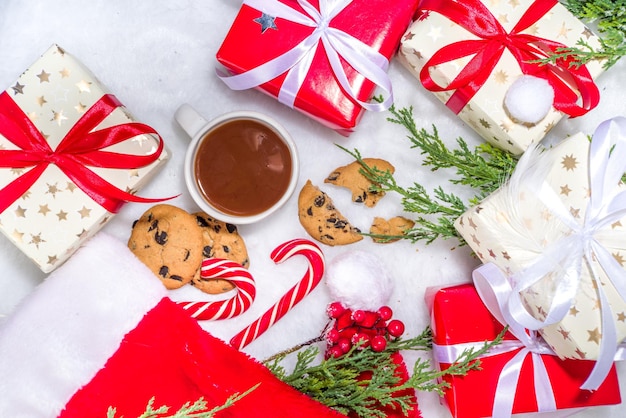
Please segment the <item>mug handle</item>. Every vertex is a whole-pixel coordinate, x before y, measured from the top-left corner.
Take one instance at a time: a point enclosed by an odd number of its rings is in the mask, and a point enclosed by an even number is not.
[[[175,119],[187,134],[190,138],[194,138],[205,126],[209,122],[202,116],[189,104],[185,103],[180,106],[177,110],[174,115]]]

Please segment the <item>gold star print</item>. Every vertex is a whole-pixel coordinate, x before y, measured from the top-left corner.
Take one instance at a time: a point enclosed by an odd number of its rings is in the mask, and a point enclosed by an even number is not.
[[[479,122],[483,127],[487,129],[491,129],[491,126],[489,122],[484,119],[481,118],[479,121]]]
[[[495,253],[492,249],[489,249],[488,251],[490,258],[491,256],[494,260],[496,258],[496,254]]]
[[[63,69],[59,71],[60,74],[62,78],[68,78],[70,76],[71,72],[67,68],[63,68]]]
[[[72,182],[67,182],[66,189],[67,190],[71,192],[72,192],[78,187]]]
[[[50,210],[47,204],[43,205],[41,205],[40,204],[38,213],[40,213],[44,215],[45,217]]]
[[[551,211],[546,208],[544,208],[541,214],[541,218],[547,221],[548,221],[553,218],[551,217],[553,216]]]
[[[480,242],[476,236],[477,235],[472,234],[471,236],[472,240],[476,245],[480,246]]]
[[[41,238],[41,233],[40,233],[36,235],[32,235],[31,233],[31,241],[28,243],[35,245],[38,250],[40,244],[46,242],[46,241]]]
[[[619,221],[617,221],[612,224],[611,223],[611,228],[614,229],[622,226],[621,221],[617,220]]]
[[[35,112],[31,112],[26,116],[33,122],[35,122],[38,118],[38,114]]]
[[[575,157],[572,154],[564,156],[561,162],[561,163],[563,167],[564,168],[568,171],[572,171],[577,168],[576,167],[578,163]]]
[[[131,170],[129,173],[129,177],[133,178],[134,177],[139,177],[139,170],[134,169],[136,170]]]
[[[20,206],[19,205],[15,211],[16,218],[17,217],[25,218],[25,214],[27,210],[28,209],[23,208]]]
[[[421,60],[424,58],[422,53],[420,52],[422,51],[418,51],[416,49],[413,53],[413,55],[417,57],[420,61]]]
[[[525,32],[532,35],[537,35],[538,33],[538,29],[536,25],[533,25],[529,27]]]
[[[91,209],[87,208],[84,205],[83,208],[77,212],[81,215],[81,218],[86,218],[90,216]]]
[[[576,209],[572,207],[570,207],[570,214],[575,218],[580,218],[580,209]]]
[[[508,19],[508,15],[506,14],[502,14],[498,16],[498,20],[501,24],[505,24],[509,22]]]
[[[587,341],[594,342],[597,344],[601,343],[600,342],[601,334],[598,329],[597,327],[592,330],[587,330],[589,336]]]
[[[24,233],[17,230],[14,230],[12,234],[13,238],[18,242],[22,243],[23,241],[23,239]]]
[[[57,216],[59,221],[63,220],[67,220],[67,217],[68,213],[63,211],[64,210],[60,210],[56,215]]]
[[[547,133],[554,127],[554,122],[551,122],[547,124],[546,125],[544,129],[544,133],[548,134]]]
[[[569,339],[569,336],[570,332],[563,329],[564,328],[559,328],[558,332],[562,335],[563,339],[565,340]]]
[[[509,2],[508,3],[514,8],[518,7],[520,3],[519,4],[519,0],[509,0]]]
[[[26,85],[22,85],[18,82],[16,82],[16,83],[12,88],[16,96],[18,94],[23,94],[23,90],[25,86]]]
[[[620,265],[620,266],[624,267],[624,263],[625,261],[621,253],[617,252],[619,253],[614,253],[612,254],[615,259]]]
[[[580,350],[580,348],[577,348],[575,351],[576,355],[581,359],[585,359],[586,357],[586,353]]]
[[[623,311],[617,314],[617,321],[622,322],[626,322],[626,315]]]
[[[80,232],[80,233],[76,235],[79,239],[81,239],[85,237],[87,235],[88,231],[84,229]]]
[[[560,187],[561,191],[560,190],[560,194],[567,196],[568,196],[571,191],[573,191],[568,187],[567,183],[566,185]]]
[[[462,228],[464,225],[464,218],[461,216],[459,219],[459,224]]]
[[[58,261],[57,256],[53,255],[54,256],[48,256],[48,265],[53,265]]]
[[[82,114],[86,112],[87,108],[86,106],[79,102],[74,108],[79,114]]]
[[[50,73],[47,73],[42,69],[41,73],[36,76],[40,79],[40,83],[47,82],[51,81],[49,79]]]
[[[577,307],[573,306],[572,306],[569,311],[569,314],[575,317],[577,316],[577,315],[580,311],[575,308]]]
[[[501,128],[506,132],[510,132],[512,128],[516,125],[510,119],[506,118],[507,119],[504,119],[500,125]]]
[[[63,121],[67,120],[67,117],[63,114],[63,110],[62,109],[58,112],[57,112],[53,110],[52,112],[53,114],[53,119],[52,117],[51,121],[56,121],[60,127],[63,122]]]
[[[563,22],[559,31],[557,38],[560,37],[567,38],[568,36],[568,32],[571,32],[572,30],[571,28],[567,28],[565,22]]]
[[[41,96],[36,99],[37,104],[41,107],[42,106],[47,102],[44,97],[45,96]]]
[[[45,192],[53,195],[53,197],[56,197],[56,193],[59,193],[60,191],[57,186],[56,183],[52,184],[48,184],[47,182],[48,190]]]
[[[593,36],[593,32],[591,31],[590,31],[586,26],[582,32],[582,35],[586,37],[586,39],[590,39],[591,36]]]
[[[508,78],[508,74],[505,71],[501,70],[497,70],[493,75],[495,81],[499,84],[505,84]]]
[[[502,255],[504,259],[509,260],[510,260],[511,257],[510,256],[507,251],[502,251]]]
[[[473,218],[470,217],[468,220],[469,222],[469,226],[475,230],[478,228],[476,224],[474,223]]]
[[[536,306],[538,315],[543,318],[545,318],[547,316],[545,311],[542,306]]]
[[[406,33],[404,37],[404,41],[407,41],[412,40],[415,35],[415,34],[409,31],[409,32]]]
[[[90,92],[90,87],[92,83],[84,80],[81,80],[80,82],[76,84],[76,85],[81,93],[84,92]]]

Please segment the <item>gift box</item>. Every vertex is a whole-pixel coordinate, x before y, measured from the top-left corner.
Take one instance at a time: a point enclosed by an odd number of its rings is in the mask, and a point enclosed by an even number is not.
[[[626,254],[626,240],[621,178],[626,160],[626,119],[618,118],[601,123],[591,141],[587,135],[579,133],[546,150],[531,149],[523,155],[509,181],[498,190],[456,220],[455,227],[483,263],[498,266],[497,271],[508,279],[515,290],[507,308],[513,319],[528,328],[539,329],[545,339],[561,358],[588,359],[602,359],[605,365],[612,361],[618,344],[626,337],[626,294],[623,289],[624,261]]]
[[[344,135],[348,135],[358,123],[365,109],[384,110],[392,103],[391,85],[386,72],[389,60],[397,50],[401,37],[411,21],[417,6],[417,0],[371,1],[360,0],[333,2],[326,0],[308,2],[303,0],[245,0],[216,56],[218,61],[234,76],[221,78],[232,88],[239,90],[255,87]],[[367,103],[378,86],[386,97],[383,103]]]
[[[152,177],[168,158],[169,154],[157,132],[146,125],[137,123],[125,107],[97,80],[93,74],[71,55],[57,45],[53,45],[6,90],[0,96],[0,229],[6,237],[18,247],[43,271],[48,273],[65,261],[82,243],[109,221],[126,201],[153,202],[157,200],[140,198],[134,194]]]
[[[578,388],[593,368],[594,362],[583,360],[561,360],[556,355],[547,353],[537,340],[526,346],[513,336],[511,332],[507,332],[500,343],[493,348],[487,355],[480,358],[480,370],[469,371],[465,376],[446,376],[442,379],[450,385],[445,391],[443,400],[449,408],[453,416],[458,418],[505,417],[511,414],[616,404],[621,402],[618,379],[614,366],[601,386],[595,391],[582,390]],[[425,294],[431,310],[431,324],[433,335],[433,352],[437,365],[444,371],[464,349],[481,348],[486,341],[494,341],[504,328],[503,324],[489,311],[473,284],[462,284],[439,289],[429,288]],[[520,378],[507,380],[513,374],[517,366]],[[537,371],[543,376],[538,382],[533,378]]]
[[[503,2],[491,2],[476,0],[465,0],[458,2],[450,0],[427,0],[420,4],[419,17],[408,29],[402,40],[398,55],[399,60],[424,86],[487,141],[518,156],[532,144],[540,141],[564,115],[579,116],[594,107],[599,99],[599,92],[593,81],[603,70],[600,62],[593,62],[581,67],[572,66],[568,60],[558,60],[554,64],[544,65],[530,61],[548,57],[555,49],[575,45],[581,39],[595,47],[599,45],[598,39],[586,26],[555,0]],[[505,104],[505,98],[510,89],[518,95],[545,96],[544,90],[535,88],[532,92],[526,92],[515,84],[529,75],[547,81],[555,92],[553,106],[546,105],[546,116],[535,115],[536,120],[520,120],[518,114],[511,113]],[[581,95],[581,104],[576,103]],[[534,106],[532,102],[524,107]]]

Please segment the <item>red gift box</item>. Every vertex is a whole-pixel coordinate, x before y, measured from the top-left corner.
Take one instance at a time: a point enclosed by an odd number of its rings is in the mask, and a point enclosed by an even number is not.
[[[362,60],[369,54],[377,55],[385,62],[375,69],[386,77],[386,65],[398,48],[402,35],[410,23],[417,7],[418,0],[356,0],[343,2],[292,0],[262,0],[262,7],[255,8],[253,0],[246,0],[243,4],[217,54],[217,60],[233,74],[237,75],[258,69],[265,64],[273,66],[272,61],[286,54],[296,54],[302,47],[301,43],[312,36],[315,31],[322,30],[325,36],[324,23],[315,27],[283,18],[270,16],[265,6],[270,4],[279,9],[287,7],[306,16],[310,16],[344,2],[346,6],[327,22],[331,33],[342,32],[341,38],[352,38],[364,48],[353,51]],[[345,135],[351,132],[361,118],[364,108],[362,103],[370,99],[377,85],[347,62],[348,58],[338,47],[340,66],[345,73],[346,80],[355,92],[355,98],[343,87],[329,59],[335,51],[327,51],[320,39],[314,53],[310,68],[302,67],[293,73],[300,73],[303,78],[301,86],[284,97],[287,85],[291,84],[288,68],[278,76],[254,86]],[[371,104],[382,110],[381,104]],[[227,77],[222,77],[231,87]],[[320,9],[320,3],[328,5]]]
[[[534,369],[542,364],[535,364],[530,353],[523,358],[517,384],[512,387],[504,387],[502,391],[497,393],[498,382],[507,364],[522,351],[524,347],[519,347],[510,351],[501,348],[502,353],[481,357],[481,370],[470,371],[466,376],[446,376],[442,379],[451,386],[445,390],[444,399],[455,418],[473,418],[494,416],[494,404],[507,395],[513,396],[512,413],[540,412],[537,397],[545,395],[545,391],[536,389],[534,381]],[[433,335],[434,351],[438,346],[444,349],[454,346],[466,347],[472,343],[479,347],[486,341],[493,341],[505,328],[488,309],[471,283],[436,290],[432,289],[427,292],[427,298],[431,307],[431,323]],[[563,360],[552,354],[541,354],[536,357],[545,366],[553,395],[556,409],[575,408],[617,404],[621,402],[617,373],[614,366],[600,387],[595,391],[581,390],[580,387],[589,375],[594,365],[593,361],[567,359]],[[520,341],[508,331],[502,343],[494,349]],[[439,367],[443,370],[447,369],[451,364],[440,362]]]

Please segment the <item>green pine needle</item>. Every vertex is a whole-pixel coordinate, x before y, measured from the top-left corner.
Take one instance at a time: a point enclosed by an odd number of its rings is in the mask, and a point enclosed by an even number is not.
[[[406,414],[412,406],[412,396],[398,394],[404,390],[432,391],[442,395],[449,384],[440,379],[445,376],[463,376],[471,371],[480,369],[480,357],[501,341],[506,329],[493,341],[487,342],[479,349],[466,350],[448,369],[442,371],[433,369],[430,360],[419,358],[414,365],[409,379],[403,383],[395,373],[396,367],[391,354],[406,351],[430,351],[432,347],[432,332],[427,328],[415,338],[391,340],[384,351],[376,352],[369,348],[354,347],[345,355],[337,358],[331,357],[316,363],[320,349],[314,345],[309,345],[297,352],[296,363],[292,372],[288,374],[281,363],[291,350],[263,362],[276,376],[299,391],[343,414],[353,413],[362,418],[383,418],[387,416],[376,407],[392,405]],[[364,379],[363,372],[371,372],[371,377]]]
[[[481,143],[473,151],[461,137],[456,139],[457,148],[449,148],[439,135],[435,125],[430,132],[416,127],[412,107],[397,109],[394,105],[389,110],[391,114],[387,121],[404,126],[412,148],[418,149],[423,158],[422,165],[430,167],[431,171],[443,169],[453,169],[456,177],[450,179],[451,183],[469,187],[474,196],[466,201],[454,194],[446,192],[442,186],[436,187],[431,193],[422,185],[416,182],[406,187],[398,184],[392,173],[368,166],[358,150],[351,151],[339,146],[361,164],[361,173],[373,183],[372,188],[377,191],[396,193],[400,195],[403,209],[407,212],[416,214],[414,227],[406,231],[402,237],[363,233],[384,242],[399,238],[407,239],[414,243],[421,241],[429,244],[438,239],[456,238],[462,246],[466,242],[455,229],[454,222],[470,207],[475,205],[502,185],[510,176],[517,162],[517,158],[509,153],[494,147],[487,143]]]
[[[571,65],[577,67],[593,61],[603,62],[603,67],[607,69],[612,66],[622,57],[626,54],[626,0],[564,0],[563,4],[577,17],[584,22],[596,25],[598,29],[600,46],[595,48],[589,44],[582,38],[578,40],[576,46],[558,49],[552,56],[536,62],[554,63],[560,60],[571,60]]]

